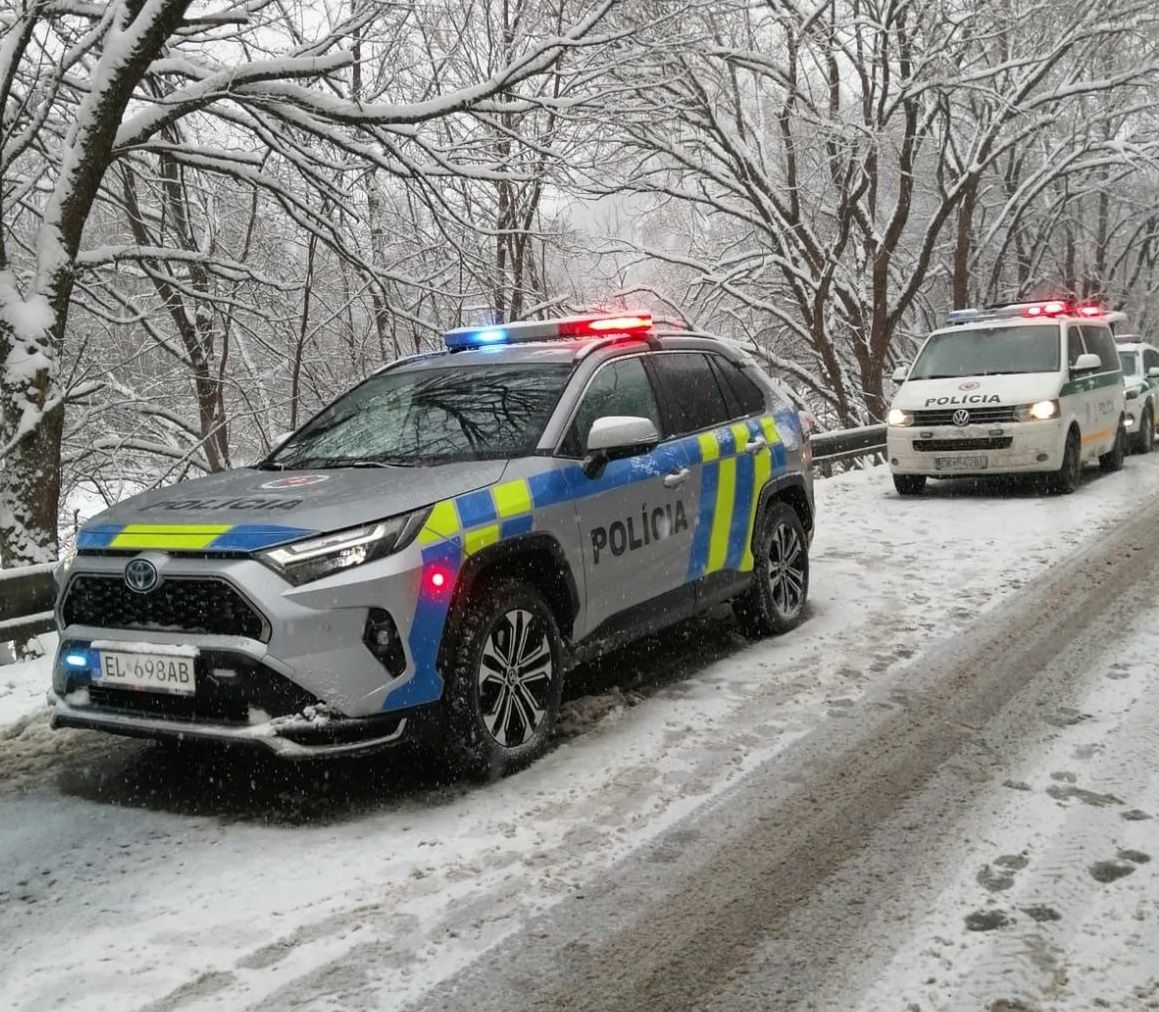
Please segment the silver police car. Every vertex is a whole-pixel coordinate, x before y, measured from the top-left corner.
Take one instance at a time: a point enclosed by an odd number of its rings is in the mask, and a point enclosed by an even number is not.
[[[58,622],[61,633],[50,697],[54,724],[138,736],[250,743],[289,757],[364,752],[420,736],[436,736],[461,771],[500,774],[532,759],[547,747],[559,709],[565,669],[578,661],[728,600],[749,636],[786,631],[799,622],[807,598],[814,515],[808,437],[788,399],[743,353],[716,339],[656,335],[649,315],[585,317],[450,331],[445,351],[404,359],[385,367],[326,407],[257,466],[220,473],[138,495],[99,515],[79,533],[76,559],[59,577]]]

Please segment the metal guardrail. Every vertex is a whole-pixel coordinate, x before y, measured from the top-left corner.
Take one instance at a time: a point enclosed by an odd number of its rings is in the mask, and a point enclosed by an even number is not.
[[[875,453],[884,453],[886,449],[886,425],[873,425],[850,429],[817,433],[812,436],[813,458],[813,468],[824,477],[831,476],[834,464]]]
[[[0,642],[21,640],[52,630],[55,626],[53,613],[55,586],[52,575],[54,563],[12,570],[0,570]],[[823,477],[831,476],[833,464],[885,450],[885,425],[877,425],[851,429],[817,433],[812,436],[813,466]]]
[[[0,570],[0,642],[11,640],[19,641],[41,633],[51,631],[54,627],[53,609],[55,597],[55,586],[52,574],[56,564],[50,563],[8,571]]]

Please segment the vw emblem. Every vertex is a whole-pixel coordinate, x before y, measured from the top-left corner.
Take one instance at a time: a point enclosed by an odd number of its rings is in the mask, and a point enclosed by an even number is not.
[[[156,587],[159,581],[158,572],[153,563],[144,558],[138,558],[130,561],[125,568],[124,577],[126,585],[132,590],[138,593],[148,593]]]
[[[970,423],[970,416],[969,411],[962,409],[957,409],[952,416],[952,421],[955,426],[962,427]]]

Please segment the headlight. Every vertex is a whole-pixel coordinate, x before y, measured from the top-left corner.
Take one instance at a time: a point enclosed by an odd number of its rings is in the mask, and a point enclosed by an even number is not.
[[[907,426],[912,425],[914,420],[913,414],[893,407],[889,412],[887,418],[887,424],[891,426]]]
[[[260,554],[259,559],[277,571],[291,584],[300,585],[373,560],[403,549],[411,543],[431,512],[429,508],[414,513],[282,546]]]
[[[1036,420],[1047,420],[1058,417],[1060,412],[1059,400],[1041,400],[1032,404],[1017,407],[1014,412],[1014,421],[1021,422]]]

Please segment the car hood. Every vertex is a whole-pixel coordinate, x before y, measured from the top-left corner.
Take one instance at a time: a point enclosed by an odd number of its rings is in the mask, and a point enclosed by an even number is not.
[[[412,511],[498,482],[507,466],[507,460],[486,460],[417,467],[358,468],[281,471],[248,468],[219,473],[137,495],[96,516],[78,535],[77,549],[144,549],[208,551],[253,551],[320,533],[342,529]]]
[[[903,411],[944,409],[993,405],[1020,405],[1057,397],[1059,393],[1060,380],[1057,372],[967,377],[906,381],[894,398],[893,407]]]

